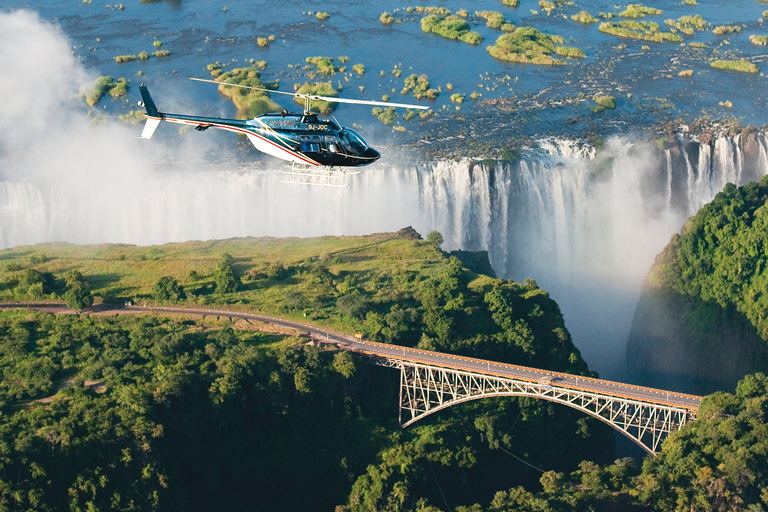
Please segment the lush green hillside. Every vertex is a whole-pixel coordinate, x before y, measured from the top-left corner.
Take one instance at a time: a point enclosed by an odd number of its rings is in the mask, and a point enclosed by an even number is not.
[[[403,432],[397,426],[398,372],[376,367],[278,335],[257,333],[248,323],[204,323],[192,318],[60,317],[18,312],[0,314],[0,404],[0,506],[10,510],[80,509],[203,510],[326,510],[338,505],[353,510],[415,510],[432,505],[446,508],[489,500],[497,490],[521,484],[535,489],[542,470],[572,471],[582,459],[611,460],[614,440],[608,427],[571,409],[532,399],[481,400],[446,410]],[[477,274],[450,257],[409,229],[396,234],[303,240],[247,239],[163,245],[159,247],[46,245],[1,251],[2,295],[6,300],[56,299],[85,283],[97,300],[126,300],[214,304],[291,316],[353,332],[362,331],[375,340],[436,349],[585,374],[589,371],[570,339],[557,305],[532,280],[522,284]],[[484,268],[483,258],[460,254],[476,268]],[[67,381],[73,381],[51,402],[45,400]]]
[[[667,375],[672,386],[678,376],[686,379],[677,385],[702,386],[704,390],[732,389],[736,382],[747,373],[768,370],[768,221],[768,178],[739,188],[729,185],[686,223],[680,235],[675,235],[656,261],[648,275],[645,289],[636,314],[628,346],[628,363],[637,371],[658,378]]]

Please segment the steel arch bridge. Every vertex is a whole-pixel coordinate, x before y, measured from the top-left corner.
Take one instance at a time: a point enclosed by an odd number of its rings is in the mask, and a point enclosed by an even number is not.
[[[663,398],[657,400],[634,398],[617,393],[607,393],[581,388],[560,382],[559,374],[547,372],[538,380],[497,374],[493,372],[467,370],[439,365],[420,363],[397,357],[376,357],[369,353],[369,358],[376,364],[400,369],[399,423],[404,428],[431,414],[460,403],[493,396],[529,396],[561,404],[579,410],[608,424],[629,438],[653,456],[659,452],[661,444],[671,433],[681,429],[688,421],[695,419],[698,407],[674,405]]]

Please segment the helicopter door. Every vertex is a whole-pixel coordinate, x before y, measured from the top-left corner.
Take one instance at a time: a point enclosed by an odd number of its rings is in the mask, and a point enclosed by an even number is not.
[[[369,147],[362,137],[353,130],[345,127],[340,133],[340,140],[343,146],[348,153],[355,156],[363,154]]]

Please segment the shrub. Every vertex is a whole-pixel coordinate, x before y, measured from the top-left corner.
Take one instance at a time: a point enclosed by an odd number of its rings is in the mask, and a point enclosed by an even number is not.
[[[678,74],[678,76],[683,77],[691,77],[693,73],[693,70],[691,69],[687,69],[685,70],[681,70]]]
[[[100,76],[97,80],[93,89],[90,93],[86,95],[86,103],[92,107],[99,102],[114,84],[113,78],[109,76]]]
[[[138,59],[141,60],[148,60],[149,58],[149,54],[146,52],[143,51],[138,54]]]
[[[558,46],[555,49],[556,54],[562,57],[573,59],[581,59],[586,57],[585,53],[581,50],[577,48],[573,47]]]
[[[380,20],[382,24],[388,25],[393,24],[394,20],[393,16],[389,13],[385,12],[380,15]]]
[[[281,107],[270,100],[267,92],[239,87],[226,87],[226,82],[250,87],[265,88],[264,84],[260,81],[260,74],[254,66],[247,68],[236,68],[229,72],[220,74],[217,81],[222,82],[219,86],[219,92],[225,97],[231,99],[238,110],[238,118],[243,119],[254,117],[272,111],[278,111]]]
[[[615,22],[604,22],[599,25],[599,31],[620,37],[637,39],[658,42],[668,41],[675,42],[682,42],[683,38],[679,35],[668,32],[663,32],[659,31],[659,24],[652,22],[642,22],[630,20]]]
[[[436,89],[431,89],[430,86],[427,75],[420,75],[412,74],[404,80],[404,86],[400,93],[407,94],[412,91],[415,98],[420,99],[426,98],[429,99],[435,99],[439,93]]]
[[[598,21],[598,19],[590,15],[586,10],[582,10],[577,14],[571,16],[572,20],[581,22],[582,23],[594,23]]]
[[[759,45],[764,45],[762,46],[768,45],[768,36],[762,35],[754,35],[754,34],[749,36],[749,39],[752,44]]]
[[[315,65],[318,71],[322,73],[327,75],[331,75],[335,74],[338,69],[333,63],[333,59],[326,57],[316,56],[318,57],[309,57],[304,60],[308,63]]]
[[[109,91],[110,96],[114,99],[126,96],[128,92],[129,87],[128,83],[125,78],[120,78],[117,83],[113,84]]]
[[[134,61],[138,60],[136,55],[122,55],[120,56],[116,56],[115,59],[116,63],[125,63]]]
[[[629,4],[623,12],[619,13],[619,17],[636,18],[641,18],[647,15],[659,15],[663,14],[663,10],[650,7],[643,6],[642,4]]]
[[[397,114],[395,107],[391,107],[386,109],[376,107],[372,109],[372,114],[384,124],[387,125],[393,125]]]
[[[555,44],[549,37],[536,29],[531,27],[520,27],[514,31],[500,36],[494,45],[486,48],[492,57],[506,61],[547,65],[561,65],[565,63],[552,57],[551,53],[555,53]]]
[[[170,55],[170,51],[168,50],[159,50],[154,52],[154,56],[157,58],[161,58]]]
[[[555,10],[556,7],[555,4],[547,0],[539,0],[539,8],[544,11],[548,14]]]
[[[452,102],[458,104],[462,104],[464,100],[465,96],[457,93],[458,94],[452,94],[450,98]]]
[[[162,42],[158,40],[156,40],[153,42],[153,46],[157,47],[161,47],[162,46]]]
[[[519,7],[520,3],[520,0],[501,0],[503,4],[510,7],[515,8]]]
[[[737,26],[721,25],[722,26],[717,26],[712,30],[713,34],[718,35],[727,35],[733,33],[737,33],[741,31],[741,27]]]
[[[505,18],[501,13],[494,11],[476,11],[475,15],[485,19],[486,21],[486,25],[491,28],[500,29],[505,22]]]
[[[360,64],[354,64],[352,68],[354,72],[361,76],[365,74],[365,68],[363,64],[359,63]]]
[[[270,44],[270,40],[264,37],[257,37],[257,42],[258,46],[264,48],[264,47],[268,47]]]
[[[156,300],[163,301],[169,301],[174,302],[185,299],[186,295],[183,289],[173,277],[169,276],[163,276],[155,284],[152,290],[152,295]]]
[[[309,82],[305,82],[296,92],[300,94],[307,94],[331,97],[337,97],[338,94],[331,82],[321,82],[317,83]],[[331,114],[338,104],[322,100],[311,100],[310,105],[310,109],[324,114]],[[304,104],[303,98],[294,98],[294,101],[302,105]]]
[[[319,12],[316,14],[316,18],[321,21],[322,21],[326,20],[330,18],[330,15],[326,12]]]
[[[450,39],[458,39],[471,44],[479,44],[482,40],[482,36],[474,32],[470,32],[470,27],[467,21],[459,17],[451,15],[446,17],[441,17],[434,14],[430,14],[421,20],[421,26],[423,31],[429,33],[434,33]]]

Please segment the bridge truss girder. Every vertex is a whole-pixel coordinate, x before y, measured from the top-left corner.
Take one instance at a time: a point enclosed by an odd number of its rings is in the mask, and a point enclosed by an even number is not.
[[[651,454],[657,454],[663,440],[673,432],[681,429],[687,421],[695,418],[689,409],[566,387],[545,380],[535,381],[446,368],[391,358],[377,358],[376,364],[401,369],[399,415],[400,425],[404,428],[433,413],[462,402],[496,396],[528,396],[547,400],[577,409],[606,423],[622,433]]]

